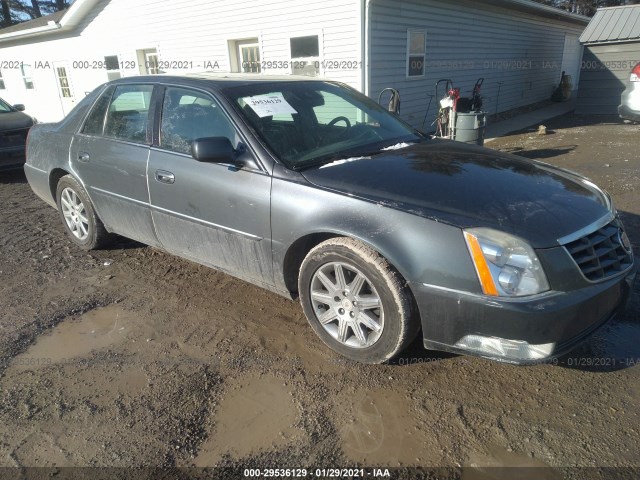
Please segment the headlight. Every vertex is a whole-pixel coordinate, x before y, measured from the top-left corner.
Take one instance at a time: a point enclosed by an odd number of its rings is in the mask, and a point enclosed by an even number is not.
[[[488,228],[472,228],[464,231],[464,236],[481,284],[485,294],[493,296],[516,297],[537,294],[549,290],[549,285],[542,267],[534,251],[525,241],[508,234]]]

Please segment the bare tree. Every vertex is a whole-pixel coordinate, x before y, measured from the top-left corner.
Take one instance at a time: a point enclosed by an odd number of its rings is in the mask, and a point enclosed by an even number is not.
[[[2,20],[1,24],[4,28],[13,24],[12,20],[10,8],[8,0],[1,0]]]
[[[590,16],[594,15],[598,8],[605,7],[638,4],[640,0],[533,0],[535,1],[574,13]]]
[[[33,12],[35,17],[41,17],[42,15],[38,1],[39,0],[31,0],[32,8]]]
[[[0,12],[0,26],[4,27],[54,13],[68,8],[73,2],[73,0],[0,0],[2,8]]]

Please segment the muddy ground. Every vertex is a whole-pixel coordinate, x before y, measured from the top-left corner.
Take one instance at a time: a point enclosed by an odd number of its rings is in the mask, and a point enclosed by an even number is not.
[[[33,195],[22,172],[0,174],[0,466],[258,466],[284,467],[389,466],[458,467],[465,466],[640,467],[640,313],[640,281],[627,313],[555,365],[516,367],[474,358],[425,352],[418,342],[392,365],[366,366],[346,361],[329,351],[310,330],[298,304],[223,274],[123,239],[114,248],[88,253],[78,250],[66,238],[56,212]],[[609,119],[567,116],[546,123],[550,134],[539,137],[533,130],[495,140],[489,146],[543,160],[587,175],[611,193],[640,254],[640,126]],[[540,478],[585,477],[586,470],[550,471]],[[466,478],[503,478],[487,472],[453,471],[451,475]],[[615,479],[630,470],[608,471]]]

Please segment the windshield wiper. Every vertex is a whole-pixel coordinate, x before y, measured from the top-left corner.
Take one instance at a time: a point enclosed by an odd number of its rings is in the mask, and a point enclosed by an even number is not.
[[[342,160],[347,160],[355,158],[372,157],[375,155],[383,153],[380,149],[370,149],[366,150],[362,149],[355,149],[351,150],[346,150],[329,156],[325,156],[293,166],[294,171],[298,171],[331,163]]]
[[[362,145],[362,146],[344,150],[328,156],[322,156],[302,162],[302,163],[292,166],[293,170],[298,171],[319,166],[325,164],[341,160],[346,160],[351,158],[368,157],[390,152],[384,149],[405,143],[409,145],[423,141],[419,138],[411,138],[401,137],[384,141],[380,141],[374,144]]]

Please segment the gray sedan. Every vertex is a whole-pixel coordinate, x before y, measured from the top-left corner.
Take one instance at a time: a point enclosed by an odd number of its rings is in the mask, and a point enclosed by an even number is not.
[[[69,239],[82,249],[103,248],[116,233],[223,271],[291,298],[299,297],[309,323],[325,344],[346,357],[368,363],[383,363],[398,354],[421,332],[425,348],[471,354],[513,363],[539,362],[566,352],[616,314],[625,304],[636,275],[632,248],[609,195],[584,177],[540,163],[474,146],[428,138],[353,89],[339,83],[290,77],[222,77],[203,74],[185,77],[158,76],[121,79],[96,88],[61,123],[37,125],[31,130],[25,173],[34,192],[58,210]]]

